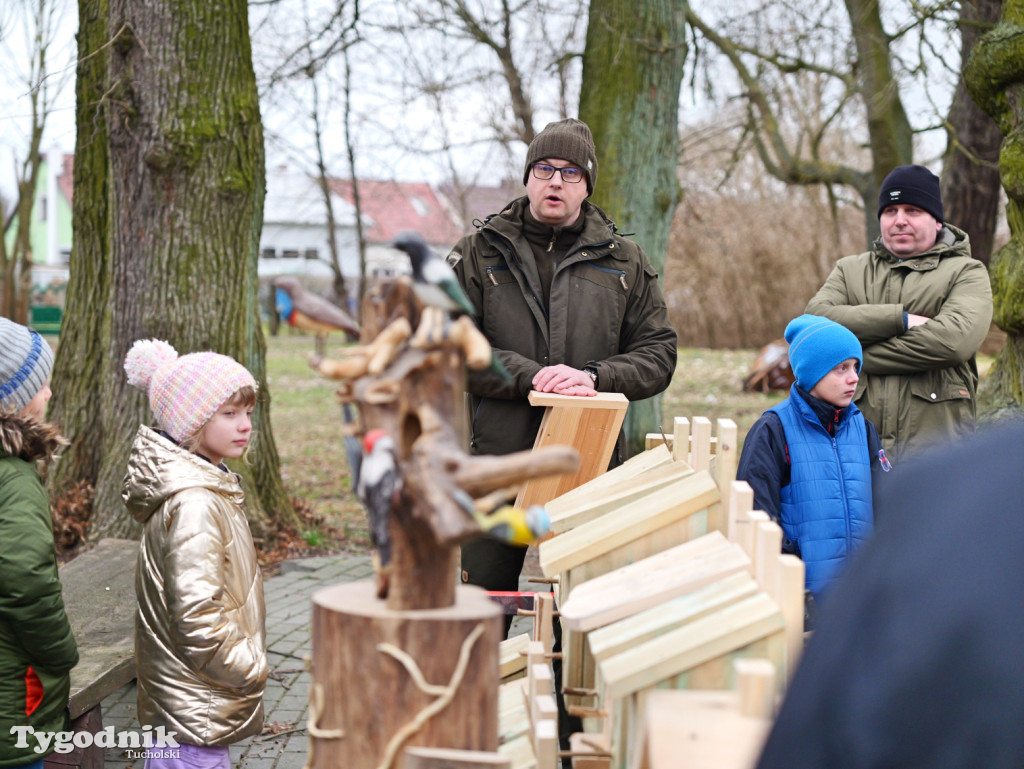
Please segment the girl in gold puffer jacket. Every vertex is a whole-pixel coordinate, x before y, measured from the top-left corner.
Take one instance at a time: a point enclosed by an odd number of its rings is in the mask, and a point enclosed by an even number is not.
[[[179,357],[173,347],[159,340],[139,340],[124,360],[129,383],[147,392],[159,431],[141,425],[131,451],[122,494],[131,514],[144,525],[137,570],[136,660],[139,721],[143,726],[164,727],[178,745],[150,751],[147,769],[230,768],[228,745],[260,732],[264,718],[262,700],[268,669],[265,639],[265,610],[261,577],[245,513],[240,479],[223,465],[223,459],[242,456],[251,436],[251,413],[256,400],[256,383],[250,372],[229,357],[206,351]]]

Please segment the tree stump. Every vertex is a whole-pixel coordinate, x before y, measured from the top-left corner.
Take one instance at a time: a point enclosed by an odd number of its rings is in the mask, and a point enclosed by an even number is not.
[[[314,678],[309,721],[310,769],[400,769],[404,748],[410,745],[496,751],[498,736],[497,689],[499,681],[498,651],[503,628],[500,608],[478,587],[458,586],[454,606],[425,610],[394,610],[377,597],[370,581],[335,585],[317,591],[313,597],[312,638]]]

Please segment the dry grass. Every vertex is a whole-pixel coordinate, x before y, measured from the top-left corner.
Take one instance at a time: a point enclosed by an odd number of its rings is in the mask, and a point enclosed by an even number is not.
[[[343,440],[341,410],[334,393],[337,387],[308,368],[307,357],[313,349],[313,337],[293,335],[283,330],[280,336],[267,338],[267,369],[272,399],[271,416],[285,482],[290,494],[303,502],[314,517],[323,521],[323,526],[311,528],[306,534],[307,542],[351,550],[365,551],[369,546],[364,514],[352,491]],[[736,420],[742,436],[764,410],[780,400],[785,394],[741,393],[741,383],[755,356],[751,350],[682,349],[676,375],[664,399],[665,429],[670,430],[673,417],[706,416],[713,421],[724,416]],[[338,529],[337,537],[332,536],[329,528]]]

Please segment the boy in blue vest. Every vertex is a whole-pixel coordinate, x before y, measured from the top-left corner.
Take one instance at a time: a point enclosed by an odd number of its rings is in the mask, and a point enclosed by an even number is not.
[[[805,629],[813,629],[815,604],[839,575],[846,559],[873,531],[872,472],[890,470],[876,429],[853,403],[862,359],[862,348],[856,336],[846,328],[824,317],[803,315],[790,322],[785,331],[791,366],[796,378],[788,398],[764,413],[752,427],[745,439],[736,477],[749,483],[754,492],[754,508],[763,510],[783,528],[782,552],[795,554],[805,561],[807,597]]]

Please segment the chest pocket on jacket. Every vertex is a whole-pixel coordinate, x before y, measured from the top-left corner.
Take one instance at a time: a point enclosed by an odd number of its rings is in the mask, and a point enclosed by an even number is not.
[[[494,264],[485,268],[483,286],[483,332],[495,347],[502,348],[513,348],[515,339],[506,337],[513,336],[522,330],[510,328],[518,324],[509,324],[509,317],[525,318],[521,311],[512,308],[522,307],[525,312],[525,303],[518,282],[509,267],[504,264]]]
[[[915,398],[932,403],[951,402],[960,400],[969,401],[972,396],[967,386],[953,378],[949,378],[948,373],[944,376],[933,376],[925,378],[916,378],[910,382],[910,391]]]
[[[625,314],[629,284],[627,271],[590,262],[584,262],[573,266],[571,277],[571,289],[568,297],[569,311],[569,322],[573,327],[589,329],[590,346],[597,345],[588,355],[594,358],[617,354],[620,331]]]

